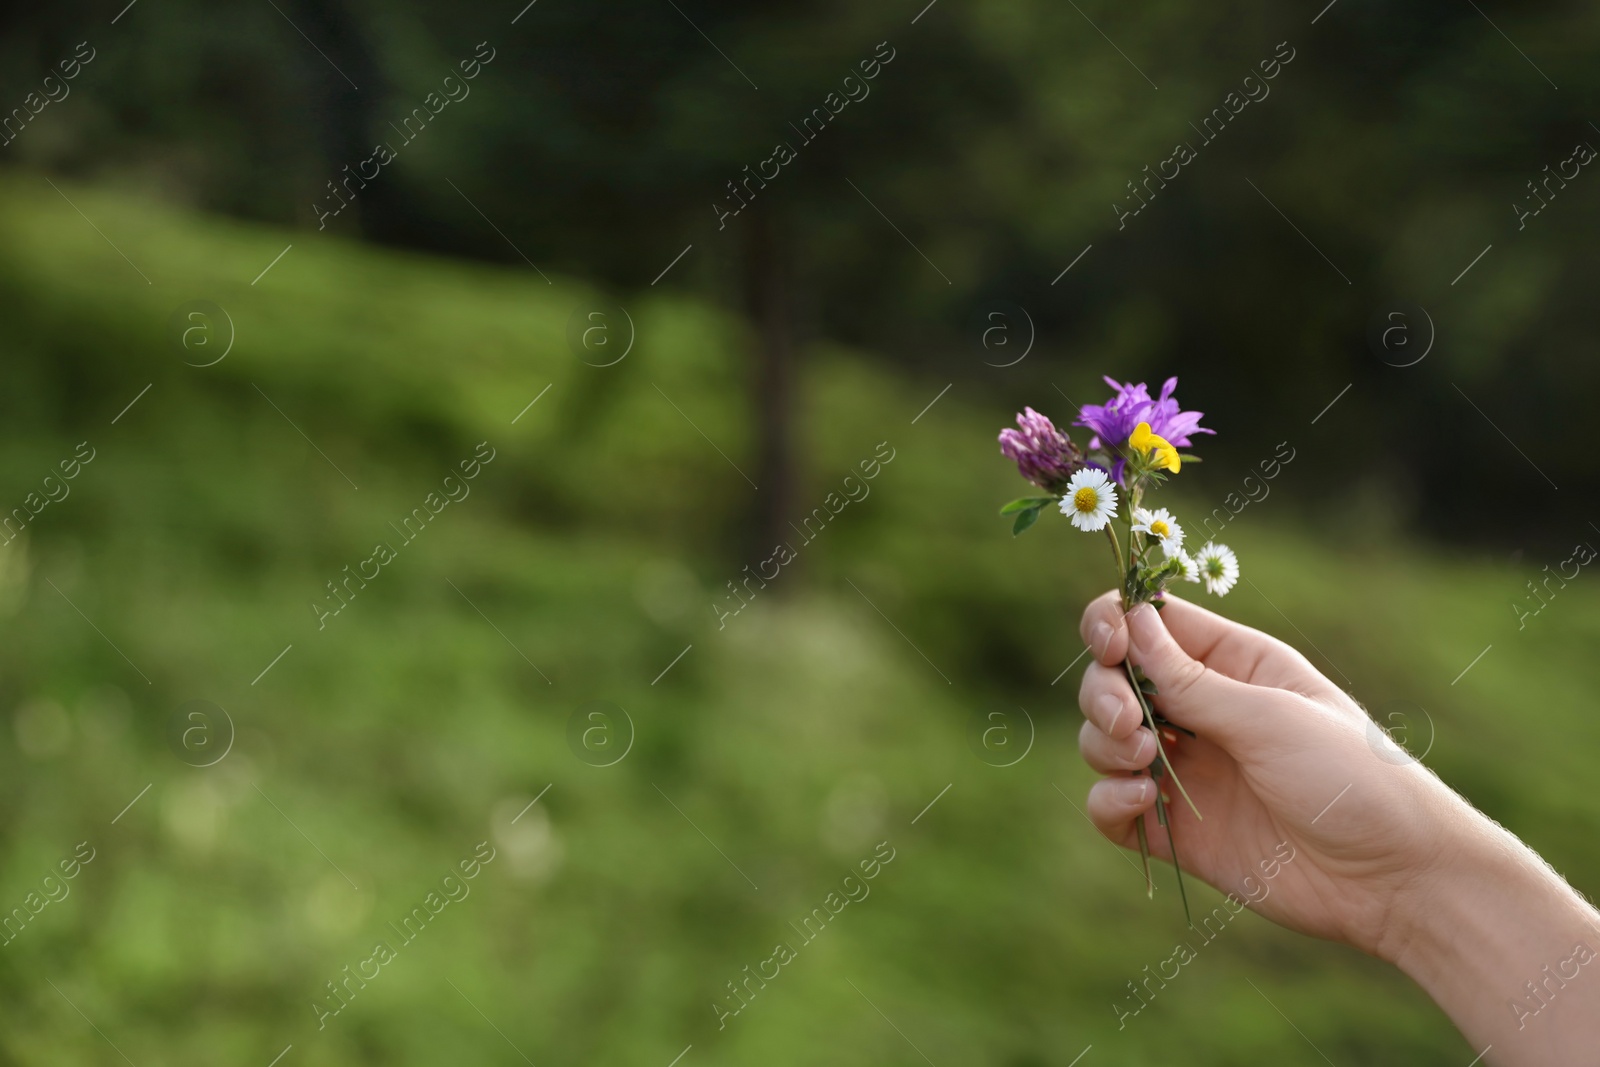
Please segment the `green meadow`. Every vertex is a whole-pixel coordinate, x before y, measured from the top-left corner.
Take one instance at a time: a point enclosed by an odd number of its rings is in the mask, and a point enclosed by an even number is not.
[[[9,1063],[257,1064],[385,1064],[801,1064],[1059,1065],[1166,1064],[1315,1063],[1460,1067],[1475,1055],[1425,996],[1381,964],[1241,914],[1122,1030],[1112,1005],[1187,937],[1169,869],[1146,901],[1136,869],[1076,810],[1094,776],[1077,759],[1078,611],[1112,580],[1103,550],[1049,515],[1021,539],[995,511],[1025,489],[993,443],[1022,401],[1067,422],[1065,395],[1093,397],[1101,367],[1040,350],[1014,398],[960,380],[901,374],[838,345],[807,350],[798,384],[799,521],[872,457],[893,454],[848,505],[790,542],[793,559],[730,614],[730,588],[773,551],[744,535],[752,496],[745,322],[663,287],[607,295],[577,279],[435,259],[179,212],[122,194],[9,176],[0,199],[0,343],[8,386],[0,397],[0,508],[14,520],[0,549],[0,712],[0,908],[17,915],[0,947],[0,1058]],[[1392,724],[1442,777],[1537,848],[1581,890],[1600,884],[1599,808],[1584,753],[1600,746],[1588,658],[1600,631],[1600,603],[1586,569],[1520,623],[1513,605],[1547,563],[1406,540],[1379,499],[1322,499],[1293,462],[1224,530],[1249,579],[1216,608],[1281,636]],[[597,299],[622,303],[636,333],[625,360],[595,368],[569,350],[569,318]],[[1314,426],[1298,415],[1218,429],[1259,452],[1332,450],[1344,433],[1337,408]],[[1186,470],[1174,487],[1179,518],[1218,507],[1248,471],[1217,463]],[[973,742],[992,711],[1008,715],[1010,766]],[[200,299],[223,308],[185,348],[175,312]],[[188,701],[222,708],[184,746]],[[794,950],[774,979],[745,982],[782,942]],[[850,874],[865,891],[836,911],[825,903]],[[84,843],[93,856],[67,880],[60,865]],[[1578,515],[1569,541],[1600,538]]]

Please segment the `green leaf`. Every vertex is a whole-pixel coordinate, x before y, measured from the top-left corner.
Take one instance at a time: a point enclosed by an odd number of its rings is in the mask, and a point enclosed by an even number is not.
[[[1027,497],[1014,500],[1002,507],[998,513],[1002,516],[1030,509],[1037,509],[1055,501],[1055,497]]]
[[[1132,674],[1141,692],[1147,695],[1159,695],[1156,685],[1144,672],[1139,666],[1133,666]]]
[[[1041,505],[1036,505],[1018,511],[1013,527],[1013,537],[1033,526],[1039,517]]]

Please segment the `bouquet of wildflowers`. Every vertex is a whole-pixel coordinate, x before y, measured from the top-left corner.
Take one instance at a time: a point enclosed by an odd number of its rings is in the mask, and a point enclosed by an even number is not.
[[[1239,575],[1237,558],[1227,546],[1209,542],[1192,555],[1185,551],[1183,528],[1166,508],[1147,509],[1144,497],[1198,457],[1178,451],[1191,445],[1191,436],[1216,432],[1199,425],[1202,413],[1182,411],[1173,396],[1178,379],[1168,379],[1155,399],[1144,384],[1124,384],[1105,378],[1116,394],[1105,404],[1083,406],[1075,424],[1092,431],[1085,454],[1045,416],[1028,407],[1017,418],[1019,429],[1005,429],[998,435],[1002,454],[1015,462],[1021,475],[1049,495],[1020,498],[1002,507],[1001,515],[1014,515],[1013,535],[1031,528],[1044,510],[1054,504],[1078,531],[1105,533],[1110,545],[1124,612],[1145,601],[1160,609],[1169,581],[1203,582],[1208,591],[1222,597],[1235,585]],[[1168,833],[1186,915],[1189,909],[1167,809],[1172,799],[1164,793],[1161,779],[1169,778],[1197,816],[1201,817],[1172,767],[1166,746],[1178,744],[1177,731],[1189,733],[1155,713],[1148,699],[1157,689],[1136,666],[1123,664],[1158,748],[1149,772],[1157,784],[1156,815]],[[1136,824],[1148,895],[1153,895],[1147,836],[1142,816]]]

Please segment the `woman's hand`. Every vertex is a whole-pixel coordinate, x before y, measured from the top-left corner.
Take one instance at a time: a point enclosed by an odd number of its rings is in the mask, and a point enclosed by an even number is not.
[[[1140,604],[1124,619],[1115,593],[1093,601],[1083,615],[1082,634],[1096,657],[1084,674],[1079,700],[1086,719],[1079,747],[1090,767],[1110,776],[1090,789],[1087,811],[1096,825],[1112,842],[1135,847],[1135,818],[1145,818],[1152,853],[1171,860],[1168,836],[1154,819],[1155,783],[1144,773],[1158,752],[1121,663],[1124,657],[1143,669],[1159,691],[1151,703],[1166,719],[1199,735],[1162,738],[1172,766],[1203,818],[1198,820],[1169,777],[1161,778],[1183,868],[1225,892],[1256,903],[1256,910],[1285,926],[1382,955],[1393,909],[1434,864],[1443,841],[1425,813],[1461,801],[1418,763],[1382,760],[1371,743],[1376,728],[1361,707],[1315,670],[1303,656],[1278,640],[1171,596],[1162,611]]]
[[[1086,811],[1103,834],[1123,847],[1136,847],[1135,819],[1145,819],[1152,854],[1171,859],[1169,839],[1154,817],[1155,786],[1145,772],[1158,751],[1121,663],[1125,656],[1156,684],[1152,706],[1171,722],[1197,734],[1163,739],[1167,756],[1204,820],[1191,810],[1169,777],[1161,778],[1183,868],[1288,928],[1352,945],[1401,967],[1449,1013],[1487,1064],[1551,1067],[1600,1062],[1600,916],[1514,836],[1484,817],[1422,765],[1397,753],[1358,704],[1317,672],[1302,655],[1275,639],[1171,596],[1161,612],[1142,604],[1124,617],[1115,593],[1094,600],[1083,614],[1080,634],[1096,655],[1082,682],[1080,750],[1091,767],[1108,776],[1090,789]]]

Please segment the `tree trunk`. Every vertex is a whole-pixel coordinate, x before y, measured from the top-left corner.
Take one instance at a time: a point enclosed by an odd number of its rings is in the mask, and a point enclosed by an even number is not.
[[[372,155],[377,141],[396,141],[396,135],[381,118],[381,109],[389,105],[390,84],[357,14],[346,0],[298,0],[292,5],[293,23],[317,44],[327,61],[312,53],[301,60],[314,75],[320,120],[317,136],[336,185],[349,173],[359,175],[359,162]],[[392,174],[380,174],[376,180],[358,183],[357,216],[361,235],[379,243],[402,244],[415,235],[403,195]],[[325,188],[315,195],[332,197]]]
[[[748,557],[765,560],[780,542],[794,542],[795,533],[789,525],[795,491],[796,472],[792,434],[793,426],[795,345],[788,242],[782,219],[769,210],[756,209],[746,221],[744,252],[744,286],[746,310],[755,334],[754,366],[751,381],[757,448],[756,468],[753,477],[757,486],[749,531]]]

